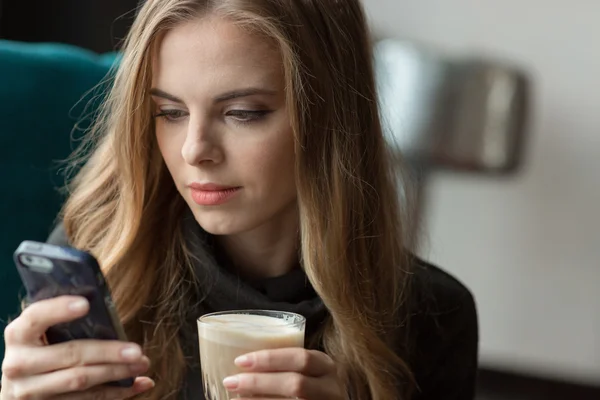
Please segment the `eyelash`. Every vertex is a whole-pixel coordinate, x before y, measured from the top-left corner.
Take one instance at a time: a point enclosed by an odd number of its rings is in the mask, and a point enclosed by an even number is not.
[[[235,123],[241,125],[245,125],[262,120],[270,111],[264,110],[232,110],[225,115],[232,117]],[[239,118],[242,117],[242,119]]]
[[[177,122],[179,118],[181,118],[183,114],[185,114],[186,113],[180,110],[165,110],[159,112],[154,115],[155,118],[161,118],[165,120],[165,122],[172,123],[173,123]]]
[[[242,125],[247,125],[261,120],[272,111],[264,110],[232,110],[227,113],[226,116],[233,117],[235,124]],[[186,112],[179,110],[163,110],[154,115],[155,118],[161,118],[168,123],[175,123],[188,114]]]

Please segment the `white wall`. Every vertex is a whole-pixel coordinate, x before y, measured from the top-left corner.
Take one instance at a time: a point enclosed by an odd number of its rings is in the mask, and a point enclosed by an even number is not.
[[[482,364],[597,384],[600,380],[600,0],[555,1],[535,0],[363,0],[376,31],[419,40],[454,54],[479,51],[513,60],[529,69],[535,77],[535,99],[528,165],[522,174],[512,179],[488,179],[444,173],[434,176],[428,189],[427,222],[429,239],[422,255],[446,268],[467,283],[476,295],[480,312]]]

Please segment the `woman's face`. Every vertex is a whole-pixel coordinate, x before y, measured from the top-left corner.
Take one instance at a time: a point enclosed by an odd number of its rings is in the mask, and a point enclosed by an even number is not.
[[[208,232],[219,235],[229,235],[249,231],[296,215],[296,189],[294,175],[294,140],[285,102],[283,68],[279,53],[265,40],[249,34],[226,20],[214,18],[207,18],[178,26],[166,34],[162,40],[153,67],[152,95],[156,120],[156,136],[161,153],[179,192],[193,212],[198,223]]]

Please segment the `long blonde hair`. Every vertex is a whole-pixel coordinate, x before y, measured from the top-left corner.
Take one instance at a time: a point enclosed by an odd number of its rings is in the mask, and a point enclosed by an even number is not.
[[[209,13],[228,19],[278,45],[284,64],[287,101],[296,142],[296,172],[301,231],[301,260],[311,282],[331,314],[317,339],[337,364],[352,400],[408,398],[413,379],[408,365],[406,336],[409,260],[404,246],[407,242],[393,163],[382,133],[372,66],[371,42],[362,8],[358,0],[149,0],[142,6],[125,42],[123,53],[111,90],[90,133],[73,160],[84,165],[70,184],[70,195],[61,214],[72,245],[92,252],[102,264],[129,337],[141,343],[154,364],[149,374],[158,382],[154,391],[140,397],[153,399],[174,398],[183,380],[186,364],[178,334],[182,328],[187,296],[196,286],[178,220],[185,208],[163,163],[154,136],[149,93],[153,62],[161,35],[179,24]],[[84,155],[91,148],[91,156]]]

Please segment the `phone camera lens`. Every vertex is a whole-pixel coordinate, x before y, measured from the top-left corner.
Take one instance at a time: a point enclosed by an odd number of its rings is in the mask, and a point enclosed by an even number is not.
[[[53,268],[53,263],[48,259],[41,257],[30,255],[22,255],[21,260],[22,264],[29,269],[42,273],[49,273]]]

